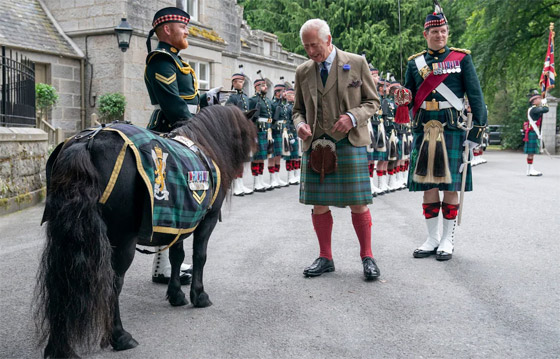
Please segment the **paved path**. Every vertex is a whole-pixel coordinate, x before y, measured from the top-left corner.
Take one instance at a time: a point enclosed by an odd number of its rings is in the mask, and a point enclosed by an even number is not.
[[[196,309],[190,306],[174,308],[165,301],[165,287],[150,282],[151,257],[138,254],[127,276],[121,299],[122,318],[125,326],[141,344],[127,352],[97,351],[90,358],[491,358],[557,358],[560,354],[560,249],[560,158],[537,157],[534,166],[545,173],[541,178],[526,178],[524,156],[518,153],[487,152],[488,163],[474,168],[475,191],[466,195],[463,225],[457,229],[456,253],[450,262],[442,263],[432,258],[415,260],[411,255],[414,248],[423,242],[426,233],[421,212],[421,194],[402,191],[376,198],[370,207],[374,221],[374,253],[382,272],[381,279],[376,282],[363,281],[358,245],[348,209],[333,209],[334,222],[333,247],[336,271],[317,278],[304,278],[300,272],[317,257],[318,249],[310,218],[310,208],[298,203],[298,190],[295,186],[267,193],[232,199],[224,209],[224,221],[218,225],[209,245],[204,285],[215,305],[205,309]],[[0,358],[36,358],[41,355],[34,343],[30,309],[35,274],[42,245],[42,228],[38,227],[43,207],[39,206],[0,218],[1,337]]]

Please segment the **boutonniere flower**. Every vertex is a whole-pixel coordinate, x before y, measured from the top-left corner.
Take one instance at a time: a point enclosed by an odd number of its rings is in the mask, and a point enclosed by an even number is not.
[[[361,86],[362,85],[362,81],[360,80],[355,80],[351,82],[350,82],[348,86],[348,87],[352,88],[356,88]]]
[[[350,64],[344,64],[343,67],[343,71],[349,71],[351,68]]]

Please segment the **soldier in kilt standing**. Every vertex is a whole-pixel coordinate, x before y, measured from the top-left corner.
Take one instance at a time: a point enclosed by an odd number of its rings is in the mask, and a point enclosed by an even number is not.
[[[274,95],[273,104],[274,110],[273,121],[271,125],[272,129],[272,134],[274,141],[274,151],[271,157],[268,161],[269,165],[268,168],[271,175],[271,186],[277,188],[289,186],[289,184],[281,179],[279,175],[281,159],[283,154],[284,140],[285,136],[287,140],[287,129],[286,125],[288,120],[288,115],[287,102],[284,95],[285,93],[285,84],[277,84],[274,88]]]
[[[271,127],[274,110],[272,102],[266,95],[268,88],[265,79],[256,79],[254,85],[256,94],[249,99],[249,109],[257,109],[254,117],[254,121],[257,127],[257,139],[258,145],[253,157],[251,164],[252,175],[254,176],[254,191],[259,192],[263,192],[274,189],[270,184],[264,182],[264,161],[273,150],[273,140]]]
[[[379,194],[382,194],[382,192],[377,186],[377,176],[374,177],[375,171],[376,152],[377,152],[376,146],[378,135],[378,130],[380,123],[377,112],[369,119],[368,129],[370,132],[370,137],[372,142],[367,148],[368,161],[368,165],[370,181],[372,196],[375,197]],[[377,88],[379,80],[379,70],[371,66],[370,67],[370,73],[372,77],[374,84]]]
[[[235,93],[230,95],[230,96],[224,105],[231,105],[236,106],[244,112],[249,111],[249,97],[244,93],[243,89],[245,82],[245,77],[243,73],[234,73],[231,79],[232,83],[232,87],[235,91]],[[243,183],[243,171],[241,171],[233,182],[233,196],[240,196],[249,195],[253,194],[253,189],[245,187]]]
[[[542,99],[541,95],[538,92],[538,90],[533,90],[530,94],[529,105],[531,106],[528,111],[528,119],[524,124],[524,153],[527,154],[527,176],[542,176],[542,172],[535,170],[533,167],[534,154],[540,154],[540,145],[542,117],[543,114],[549,112],[549,108],[546,105],[546,99]]]
[[[305,276],[312,277],[335,270],[331,249],[331,239],[333,220],[329,206],[350,207],[353,225],[359,241],[364,275],[366,279],[376,279],[380,272],[373,258],[371,247],[371,215],[367,205],[372,203],[371,189],[368,175],[366,146],[371,142],[366,123],[380,104],[366,60],[361,56],[345,52],[333,46],[329,26],[325,21],[318,19],[307,20],[300,30],[301,41],[310,59],[296,68],[295,85],[295,101],[293,111],[293,121],[299,136],[303,141],[302,171],[300,189],[300,203],[313,205],[311,218],[318,239],[320,250],[319,257],[303,271]]]
[[[469,51],[447,47],[448,32],[449,28],[445,16],[436,10],[433,14],[429,14],[425,21],[423,34],[427,42],[428,49],[410,57],[407,67],[405,85],[412,93],[413,99],[411,104],[413,111],[412,129],[414,137],[408,185],[410,191],[424,191],[422,206],[428,229],[428,239],[412,253],[415,259],[435,255],[438,260],[451,260],[454,247],[456,220],[459,207],[458,193],[461,189],[461,175],[459,169],[463,161],[462,156],[464,145],[474,149],[481,141],[487,120],[486,110],[480,85]],[[463,97],[467,94],[472,110],[473,126],[466,136],[461,119],[463,108]],[[471,168],[468,164],[465,188],[466,192],[472,190]],[[440,239],[438,224],[440,207],[443,215],[443,232]],[[440,202],[439,191],[443,191],[443,202]]]
[[[179,8],[169,7],[157,11],[152,22],[153,27],[148,36],[147,43],[148,54],[146,58],[145,81],[151,103],[155,107],[148,125],[148,129],[160,132],[168,132],[172,130],[176,122],[190,119],[202,107],[219,103],[219,88],[215,88],[200,96],[198,90],[198,84],[194,70],[178,53],[188,48],[187,38],[189,33],[187,26],[190,20],[189,14]],[[155,247],[156,253],[153,261],[152,276],[152,282],[168,284],[171,273],[171,266],[168,256],[168,252],[161,252],[166,246]],[[181,267],[180,282],[184,285],[190,283],[190,266],[183,263]],[[151,44],[151,38],[155,32],[159,41],[156,49],[152,51]]]
[[[294,101],[294,88],[287,88],[285,93],[287,104],[287,113],[288,117],[287,124],[289,147],[289,155],[285,155],[284,158],[286,165],[286,169],[288,173],[288,183],[291,185],[299,184],[300,180],[299,172],[300,172],[301,161],[299,141],[296,130],[293,124],[292,116]]]

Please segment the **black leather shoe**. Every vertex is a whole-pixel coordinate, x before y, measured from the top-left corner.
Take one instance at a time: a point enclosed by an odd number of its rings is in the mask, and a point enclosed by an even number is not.
[[[192,273],[192,268],[189,268],[189,269],[185,271],[181,271],[180,280],[181,285],[188,285],[191,283]],[[171,277],[166,277],[162,274],[160,274],[156,276],[152,276],[152,282],[156,283],[165,284],[169,284],[170,278]]]
[[[448,253],[443,251],[437,251],[436,256],[436,260],[441,261],[446,261],[451,259],[452,257],[452,253]]]
[[[423,258],[428,257],[432,255],[436,255],[436,253],[437,249],[430,250],[426,250],[416,249],[415,251],[414,249],[413,256],[415,258]]]
[[[380,275],[380,271],[373,258],[371,257],[366,257],[362,259],[364,274],[366,280],[370,280],[377,279]]]
[[[304,269],[303,274],[307,277],[314,277],[319,276],[326,272],[333,272],[335,269],[334,265],[334,261],[323,257],[319,257],[308,267]]]

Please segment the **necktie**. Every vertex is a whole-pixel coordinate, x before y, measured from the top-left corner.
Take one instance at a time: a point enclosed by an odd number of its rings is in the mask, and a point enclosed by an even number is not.
[[[321,67],[320,74],[323,86],[325,86],[328,76],[328,70],[326,64],[326,62],[322,62],[321,65]]]

